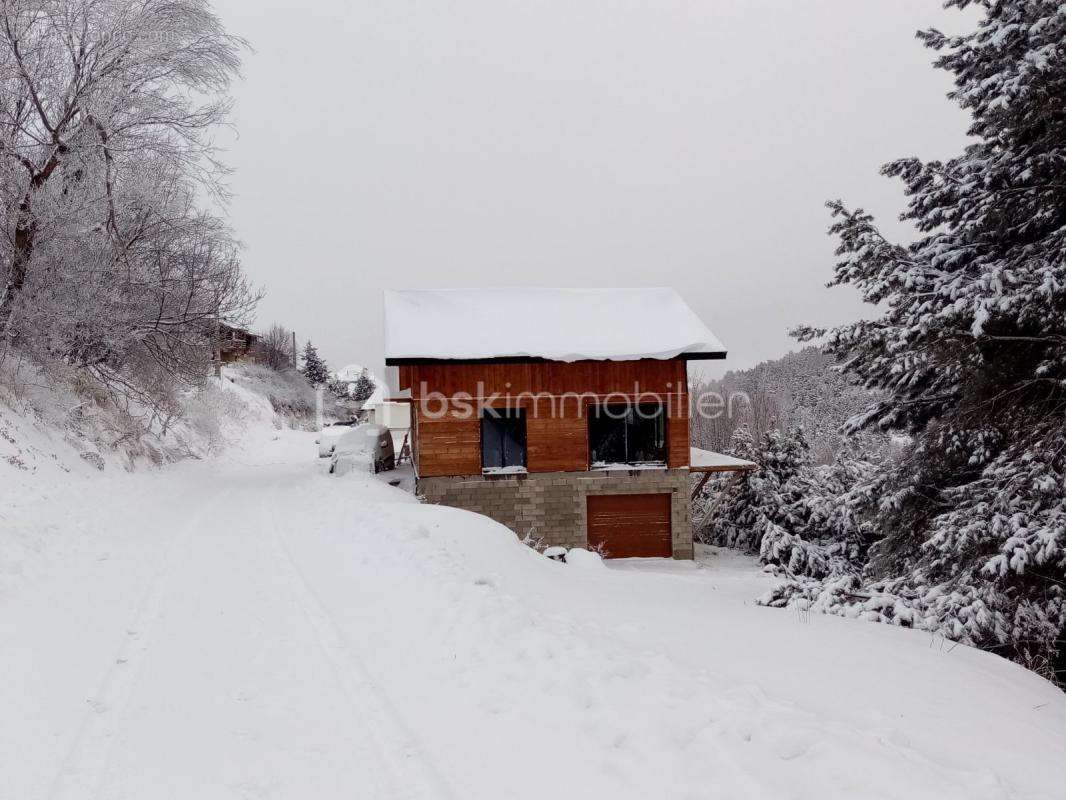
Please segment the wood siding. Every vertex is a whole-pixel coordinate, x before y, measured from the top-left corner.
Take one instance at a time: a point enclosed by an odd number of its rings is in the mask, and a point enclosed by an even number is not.
[[[611,494],[607,495],[588,495],[587,500],[587,538],[589,549],[602,548],[607,557],[670,557],[673,551],[671,521],[671,494]]]
[[[417,441],[419,452],[417,463],[419,475],[473,475],[481,473],[480,431],[480,420],[476,417],[462,417],[456,411],[438,418],[430,418],[419,414]]]
[[[446,364],[406,365],[399,368],[400,388],[412,390],[416,465],[420,476],[471,475],[481,473],[480,424],[476,405],[483,400],[494,406],[519,405],[527,410],[527,467],[530,472],[583,471],[588,469],[587,409],[590,404],[639,399],[662,402],[667,408],[668,467],[688,466],[689,450],[689,407],[685,361],[645,359],[633,361],[593,361],[510,364]],[[435,419],[440,403],[433,403],[432,396],[450,398],[448,414]]]

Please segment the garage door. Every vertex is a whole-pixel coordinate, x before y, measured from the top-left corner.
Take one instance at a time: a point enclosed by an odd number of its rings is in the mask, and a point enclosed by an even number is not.
[[[670,514],[671,508],[671,494],[629,494],[623,495],[591,495],[587,497],[587,536],[590,549],[602,546],[607,557],[672,557],[672,544]]]

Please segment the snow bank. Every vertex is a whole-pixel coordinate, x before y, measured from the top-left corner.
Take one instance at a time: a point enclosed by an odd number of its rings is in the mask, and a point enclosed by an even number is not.
[[[572,548],[567,552],[565,561],[569,565],[585,569],[604,569],[605,565],[601,555],[582,548]]]
[[[129,472],[156,472],[160,467],[187,459],[213,458],[251,438],[261,437],[287,425],[288,418],[275,413],[269,389],[290,386],[288,379],[260,378],[262,368],[224,367],[223,380],[209,379],[202,390],[190,391],[179,397],[180,412],[169,419],[154,418],[131,401],[122,409],[105,390],[75,371],[54,365],[45,371],[23,361],[15,374],[8,370],[0,375],[0,591],[35,573],[40,563],[77,545],[77,534],[85,525],[71,509],[95,496],[102,505]],[[79,498],[74,504],[58,500],[70,494]]]

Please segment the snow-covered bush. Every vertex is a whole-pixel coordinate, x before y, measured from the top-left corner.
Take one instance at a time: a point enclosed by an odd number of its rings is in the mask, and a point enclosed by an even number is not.
[[[229,366],[224,370],[226,378],[251,391],[268,398],[275,412],[299,426],[306,426],[313,423],[316,411],[316,392],[299,372],[292,370],[275,370],[269,367],[252,363],[242,363]]]
[[[829,572],[829,557],[826,551],[817,545],[807,541],[771,522],[767,522],[763,532],[760,549],[760,560],[765,564],[778,566],[791,575],[806,575],[817,578],[826,576]]]
[[[13,461],[31,462],[58,456],[71,448],[82,461],[98,469],[116,466],[126,469],[215,453],[238,440],[249,423],[269,424],[276,418],[268,401],[260,395],[237,388],[229,381],[207,380],[203,387],[174,394],[172,413],[162,416],[158,405],[140,405],[127,393],[115,393],[85,370],[53,361],[41,364],[29,358],[0,358],[0,414],[10,408],[12,418],[23,420],[37,429],[40,440],[59,439],[66,446],[30,452],[27,435],[10,438]]]

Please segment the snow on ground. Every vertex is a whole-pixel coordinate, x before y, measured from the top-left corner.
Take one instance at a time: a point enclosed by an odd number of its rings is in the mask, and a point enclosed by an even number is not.
[[[993,656],[897,628],[755,606],[768,580],[751,561],[728,551],[702,550],[697,563],[634,559],[591,570],[550,561],[518,543],[511,533],[481,516],[426,504],[370,475],[328,476],[312,433],[251,427],[243,447],[216,458],[133,475],[115,472],[36,481],[22,470],[0,475],[0,534],[34,542],[25,570],[0,582],[0,799],[48,798],[486,798],[928,798],[968,800],[1061,797],[1066,780],[1066,697],[1031,673]]]

